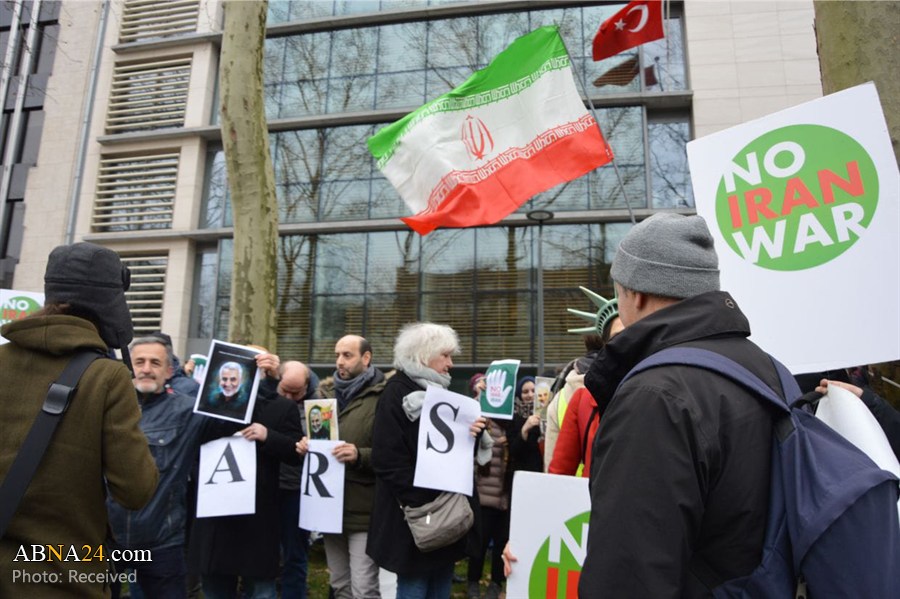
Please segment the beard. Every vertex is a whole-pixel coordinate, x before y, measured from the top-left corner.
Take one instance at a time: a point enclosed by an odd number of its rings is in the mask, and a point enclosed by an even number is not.
[[[144,394],[153,394],[157,393],[161,390],[160,387],[154,379],[140,379],[134,381],[134,386],[137,391]]]

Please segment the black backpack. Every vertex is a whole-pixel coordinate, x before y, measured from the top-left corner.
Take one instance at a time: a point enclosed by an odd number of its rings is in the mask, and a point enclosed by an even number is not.
[[[812,414],[799,407],[800,390],[790,372],[773,358],[785,397],[794,398],[794,403],[787,402],[754,374],[733,360],[714,352],[699,348],[677,347],[663,350],[643,360],[628,373],[621,383],[641,371],[664,365],[694,366],[714,372],[743,386],[764,402],[776,407],[780,415],[776,418],[773,441],[769,511],[761,564],[749,576],[721,583],[706,580],[716,598],[793,598],[804,583],[810,599],[822,597],[879,599],[900,598],[900,520],[897,501],[900,496],[898,480],[892,473],[882,470],[865,454]],[[704,566],[696,557],[691,568],[703,579]]]

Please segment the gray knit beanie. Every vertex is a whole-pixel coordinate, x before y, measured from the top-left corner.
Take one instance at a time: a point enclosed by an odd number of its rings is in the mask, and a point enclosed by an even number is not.
[[[613,280],[628,289],[666,297],[685,298],[720,289],[718,262],[713,239],[703,218],[699,216],[684,216],[676,213],[660,212],[634,226],[621,241],[612,264],[611,273]]]

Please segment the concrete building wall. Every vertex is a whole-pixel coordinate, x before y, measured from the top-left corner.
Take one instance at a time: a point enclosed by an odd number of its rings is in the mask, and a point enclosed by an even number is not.
[[[822,96],[814,29],[814,12],[811,0],[748,1],[688,0],[685,4],[686,40],[691,86],[694,93],[693,114],[695,137],[700,137]]]
[[[27,182],[22,255],[15,272],[14,287],[21,290],[43,291],[43,275],[50,250],[57,245],[64,243],[69,214],[79,174],[77,160],[89,96],[90,70],[103,10],[100,2],[65,2],[61,12],[58,45],[44,103],[45,119],[36,166],[30,169]],[[88,146],[96,146],[91,140]]]

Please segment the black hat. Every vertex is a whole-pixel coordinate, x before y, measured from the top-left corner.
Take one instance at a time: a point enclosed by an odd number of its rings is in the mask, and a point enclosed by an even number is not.
[[[100,328],[99,335],[110,348],[124,348],[133,339],[133,325],[124,292],[130,287],[130,272],[115,252],[107,248],[86,242],[82,242],[58,247],[51,252],[45,274],[45,303],[66,303],[92,314]]]

